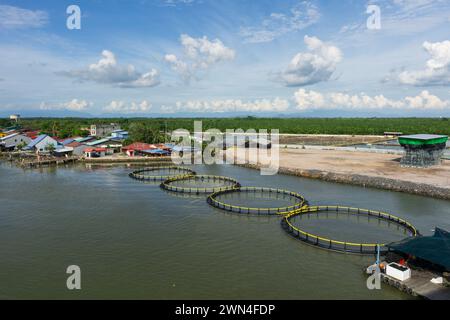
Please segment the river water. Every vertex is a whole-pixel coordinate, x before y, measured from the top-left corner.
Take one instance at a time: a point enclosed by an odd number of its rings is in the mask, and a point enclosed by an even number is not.
[[[6,163],[0,163],[0,299],[90,299],[94,298],[155,299],[407,299],[411,297],[385,285],[381,290],[368,291],[362,267],[374,261],[374,257],[334,253],[310,246],[288,236],[281,228],[278,217],[240,216],[222,212],[207,205],[203,196],[188,197],[162,191],[157,184],[143,183],[129,178],[127,174],[136,168],[124,166],[94,166],[80,165],[64,167],[24,170]],[[450,202],[418,196],[307,179],[286,175],[260,176],[258,171],[234,166],[199,166],[194,168],[199,174],[222,175],[236,178],[242,185],[266,186],[291,190],[303,194],[311,204],[337,204],[386,211],[407,219],[424,234],[430,234],[435,225],[450,230]],[[401,239],[402,235],[383,226],[378,229],[368,222],[322,219],[317,224],[311,219],[302,226],[316,229],[345,241],[368,235],[369,240]],[[70,265],[79,265],[82,273],[82,289],[73,291],[66,290],[66,268]],[[356,223],[360,233],[354,233]]]

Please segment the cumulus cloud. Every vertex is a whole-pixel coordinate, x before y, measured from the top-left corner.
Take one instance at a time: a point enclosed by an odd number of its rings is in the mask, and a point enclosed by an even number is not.
[[[91,64],[86,69],[59,72],[58,74],[70,77],[82,81],[93,81],[99,83],[113,84],[119,87],[126,88],[153,87],[160,84],[159,77],[159,73],[156,69],[152,69],[146,73],[142,73],[136,70],[134,66],[130,64],[126,66],[119,65],[113,53],[107,50],[103,50],[101,59],[96,63]]]
[[[257,26],[245,27],[240,27],[240,36],[243,37],[244,41],[248,43],[254,43],[269,42],[285,34],[301,30],[319,21],[320,15],[318,8],[314,4],[304,1],[293,6],[288,14],[282,13],[272,13]]]
[[[48,15],[45,11],[37,10],[30,10],[8,5],[0,5],[0,29],[14,29],[35,28],[40,27],[44,25],[48,22]]]
[[[428,53],[431,59],[427,60],[425,68],[421,70],[411,71],[404,71],[398,74],[398,79],[400,83],[417,86],[444,85],[450,85],[450,40],[432,43],[430,42],[424,42],[423,47]]]
[[[346,93],[335,92],[323,94],[312,90],[300,89],[294,93],[295,108],[300,111],[319,110],[347,110],[351,111],[366,110],[385,110],[389,109],[404,110],[450,110],[450,100],[443,100],[436,96],[425,90],[416,96],[408,96],[402,99],[397,100],[389,99],[382,95],[370,96],[364,93],[351,95]]]
[[[307,35],[303,38],[309,52],[301,52],[294,56],[285,71],[277,75],[277,79],[283,82],[288,86],[305,86],[320,82],[329,80],[335,71],[338,63],[342,60],[342,54],[339,48],[325,43],[316,37],[309,37]]]
[[[171,67],[177,73],[187,82],[196,76],[197,71],[205,70],[216,64],[226,61],[233,60],[235,56],[235,51],[225,46],[220,39],[216,39],[211,41],[205,36],[201,38],[195,38],[188,36],[190,35],[182,34],[180,38],[181,45],[183,46],[184,54],[182,58],[178,57],[174,54],[166,54],[164,59]]]
[[[152,107],[151,103],[146,100],[144,100],[139,103],[136,102],[126,103],[123,101],[118,101],[112,100],[108,105],[103,108],[103,111],[107,112],[116,113],[145,113],[150,111]]]
[[[45,102],[41,102],[40,107],[41,110],[60,110],[81,111],[85,111],[94,104],[85,100],[73,99],[73,100],[66,102],[54,104],[49,104]]]
[[[195,100],[183,102],[177,102],[175,106],[161,106],[161,112],[167,113],[184,112],[205,112],[212,113],[235,112],[283,112],[288,110],[290,105],[288,100],[278,98],[272,99],[274,100],[265,99],[243,102],[245,101],[232,99],[226,100],[210,100],[212,101]]]

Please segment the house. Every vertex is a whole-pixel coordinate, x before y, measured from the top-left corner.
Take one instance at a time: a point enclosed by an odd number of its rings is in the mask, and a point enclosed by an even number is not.
[[[43,134],[44,135],[40,135],[35,139],[30,142],[25,149],[37,151],[42,152],[47,151],[49,145],[53,145],[54,149],[58,148],[59,145],[57,141],[51,137],[47,135]]]
[[[89,147],[84,150],[84,156],[87,158],[93,158],[104,157],[106,154],[107,150],[106,148],[102,148],[96,147],[98,148],[93,147]]]
[[[129,134],[128,131],[122,130],[114,130],[111,134],[111,138],[113,138],[119,140],[124,140],[128,139]]]
[[[157,149],[156,145],[139,142],[135,142],[123,148],[122,147],[122,152],[124,152],[130,157],[132,157],[140,154],[145,150]]]
[[[83,156],[84,154],[85,149],[89,148],[88,147],[87,145],[80,143],[76,141],[74,141],[64,146],[67,148],[72,148],[73,150],[72,154],[76,156]]]
[[[25,135],[18,133],[13,133],[0,138],[0,145],[2,149],[7,150],[14,150],[18,145],[22,144],[27,145],[32,141],[30,138]]]
[[[112,134],[113,132],[121,129],[120,125],[113,123],[109,124],[105,124],[91,125],[90,131],[90,135],[92,136],[99,137],[106,137]]]
[[[121,150],[122,146],[121,142],[111,138],[103,138],[105,139],[96,140],[86,143],[87,146],[91,147],[95,147],[106,148],[107,150],[107,154],[119,153]]]

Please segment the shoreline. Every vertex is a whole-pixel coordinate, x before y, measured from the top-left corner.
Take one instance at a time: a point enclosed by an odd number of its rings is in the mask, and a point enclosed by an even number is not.
[[[284,167],[280,167],[278,173],[301,177],[321,180],[329,182],[339,183],[386,190],[391,191],[400,192],[424,196],[446,200],[450,200],[450,189],[435,186],[427,184],[380,177],[375,177],[358,174],[345,174],[314,169],[296,169]],[[261,165],[247,164],[236,164],[234,165],[257,170],[261,169]]]
[[[406,193],[424,196],[446,200],[450,200],[450,161],[444,159],[440,165],[424,168],[402,167],[399,160],[401,155],[396,153],[354,151],[331,148],[284,149],[279,149],[278,168],[278,173],[332,182]],[[227,157],[234,158],[235,165],[254,169],[260,169],[266,167],[272,161],[269,155],[264,152],[257,156],[257,150],[245,149],[235,149],[227,151]]]

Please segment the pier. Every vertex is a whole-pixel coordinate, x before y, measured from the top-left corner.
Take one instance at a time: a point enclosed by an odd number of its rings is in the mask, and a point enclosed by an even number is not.
[[[411,269],[411,278],[405,281],[401,281],[387,275],[383,273],[380,274],[382,282],[398,289],[409,294],[410,295],[430,300],[450,300],[450,287],[447,287],[441,284],[436,284],[429,281],[433,278],[439,277],[440,276],[431,272],[432,271]]]
[[[20,166],[27,168],[36,168],[45,166],[58,165],[62,165],[74,163],[80,159],[77,157],[70,157],[66,158],[54,158],[39,160],[36,159],[30,160],[21,159]]]

